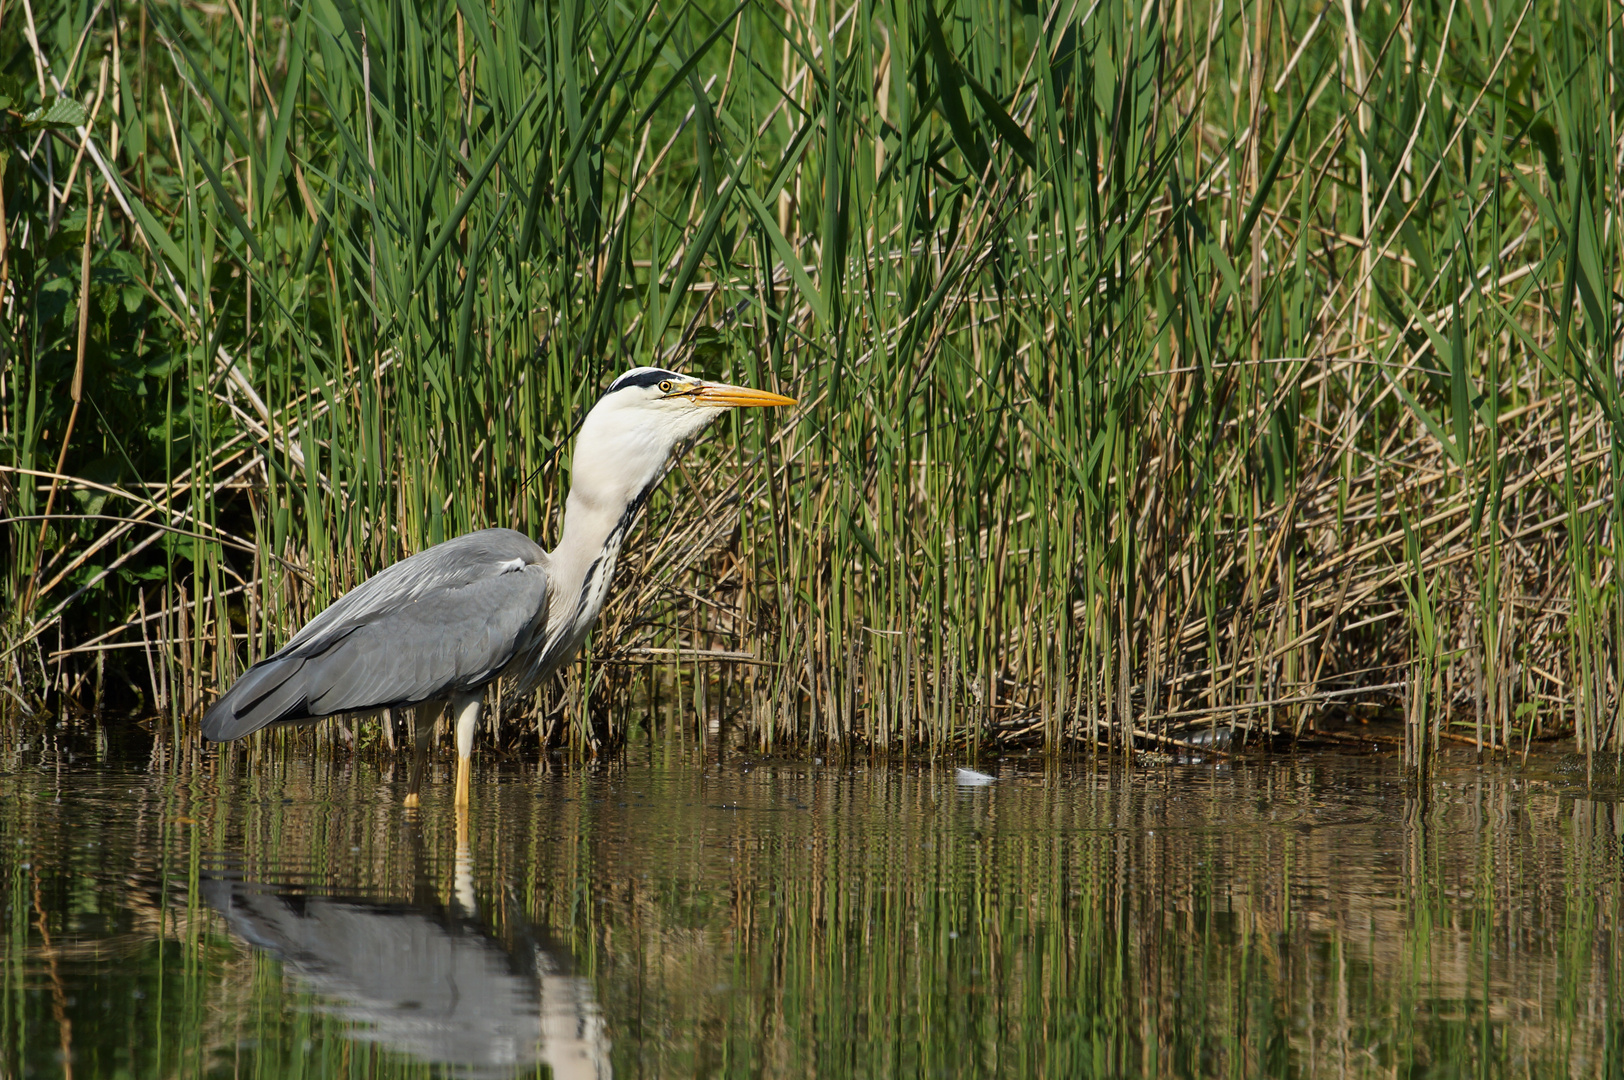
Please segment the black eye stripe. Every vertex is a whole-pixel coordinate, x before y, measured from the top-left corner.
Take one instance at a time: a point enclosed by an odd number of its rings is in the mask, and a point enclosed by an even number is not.
[[[624,374],[613,383],[605,393],[608,394],[631,387],[646,388],[655,387],[665,380],[681,380],[680,374],[665,369],[650,368],[637,370]]]

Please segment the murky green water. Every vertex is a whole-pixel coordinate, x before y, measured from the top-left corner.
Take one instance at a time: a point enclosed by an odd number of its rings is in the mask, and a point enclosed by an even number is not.
[[[414,817],[398,807],[401,785],[364,763],[284,761],[272,769],[71,761],[67,753],[9,747],[0,781],[6,944],[0,1014],[0,1074],[93,1076],[553,1075],[561,1077],[1220,1076],[1619,1076],[1624,1068],[1621,831],[1617,784],[1566,771],[1458,761],[1444,770],[1423,806],[1392,759],[1338,757],[1126,771],[1005,765],[996,784],[964,788],[949,769],[661,759],[653,747],[610,769],[479,773],[464,844],[443,783]]]

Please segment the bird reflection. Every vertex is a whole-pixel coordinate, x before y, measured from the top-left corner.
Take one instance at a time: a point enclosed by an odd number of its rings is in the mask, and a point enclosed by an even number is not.
[[[589,980],[569,975],[569,958],[528,925],[506,943],[489,934],[477,916],[468,846],[458,842],[452,902],[441,905],[420,885],[418,902],[407,903],[307,893],[223,875],[206,877],[201,886],[205,902],[223,914],[231,931],[253,947],[274,955],[297,980],[327,1000],[323,1009],[352,1023],[351,1036],[472,1076],[506,1075],[546,1063],[558,1080],[604,1080],[612,1076],[606,1029]]]

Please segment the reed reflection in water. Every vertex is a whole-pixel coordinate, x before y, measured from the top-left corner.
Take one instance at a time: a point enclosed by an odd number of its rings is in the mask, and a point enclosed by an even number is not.
[[[350,756],[177,765],[69,762],[61,747],[0,760],[0,850],[17,853],[4,883],[8,941],[0,1025],[0,1073],[74,1075],[417,1076],[421,1074],[760,1077],[1067,1076],[1618,1076],[1624,1065],[1624,964],[1617,934],[1624,910],[1618,780],[1554,762],[1520,765],[1451,758],[1420,791],[1392,759],[1337,757],[1146,769],[1002,762],[992,784],[962,785],[951,768],[703,760],[648,744],[605,770],[486,770],[477,777],[471,818],[433,800],[413,819],[398,808],[399,782]]]

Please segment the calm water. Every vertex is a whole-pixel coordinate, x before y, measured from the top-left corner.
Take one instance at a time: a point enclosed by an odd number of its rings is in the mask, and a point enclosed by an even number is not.
[[[398,807],[402,785],[365,762],[293,760],[266,765],[97,760],[37,745],[7,748],[0,777],[6,943],[0,1022],[0,1075],[109,1076],[911,1077],[916,1076],[1602,1076],[1624,1072],[1624,978],[1619,785],[1560,768],[1454,761],[1421,802],[1393,759],[1333,756],[1136,770],[1001,762],[995,784],[964,788],[950,769],[712,760],[645,746],[611,769],[477,772],[472,814],[460,823],[442,781],[415,816]]]

